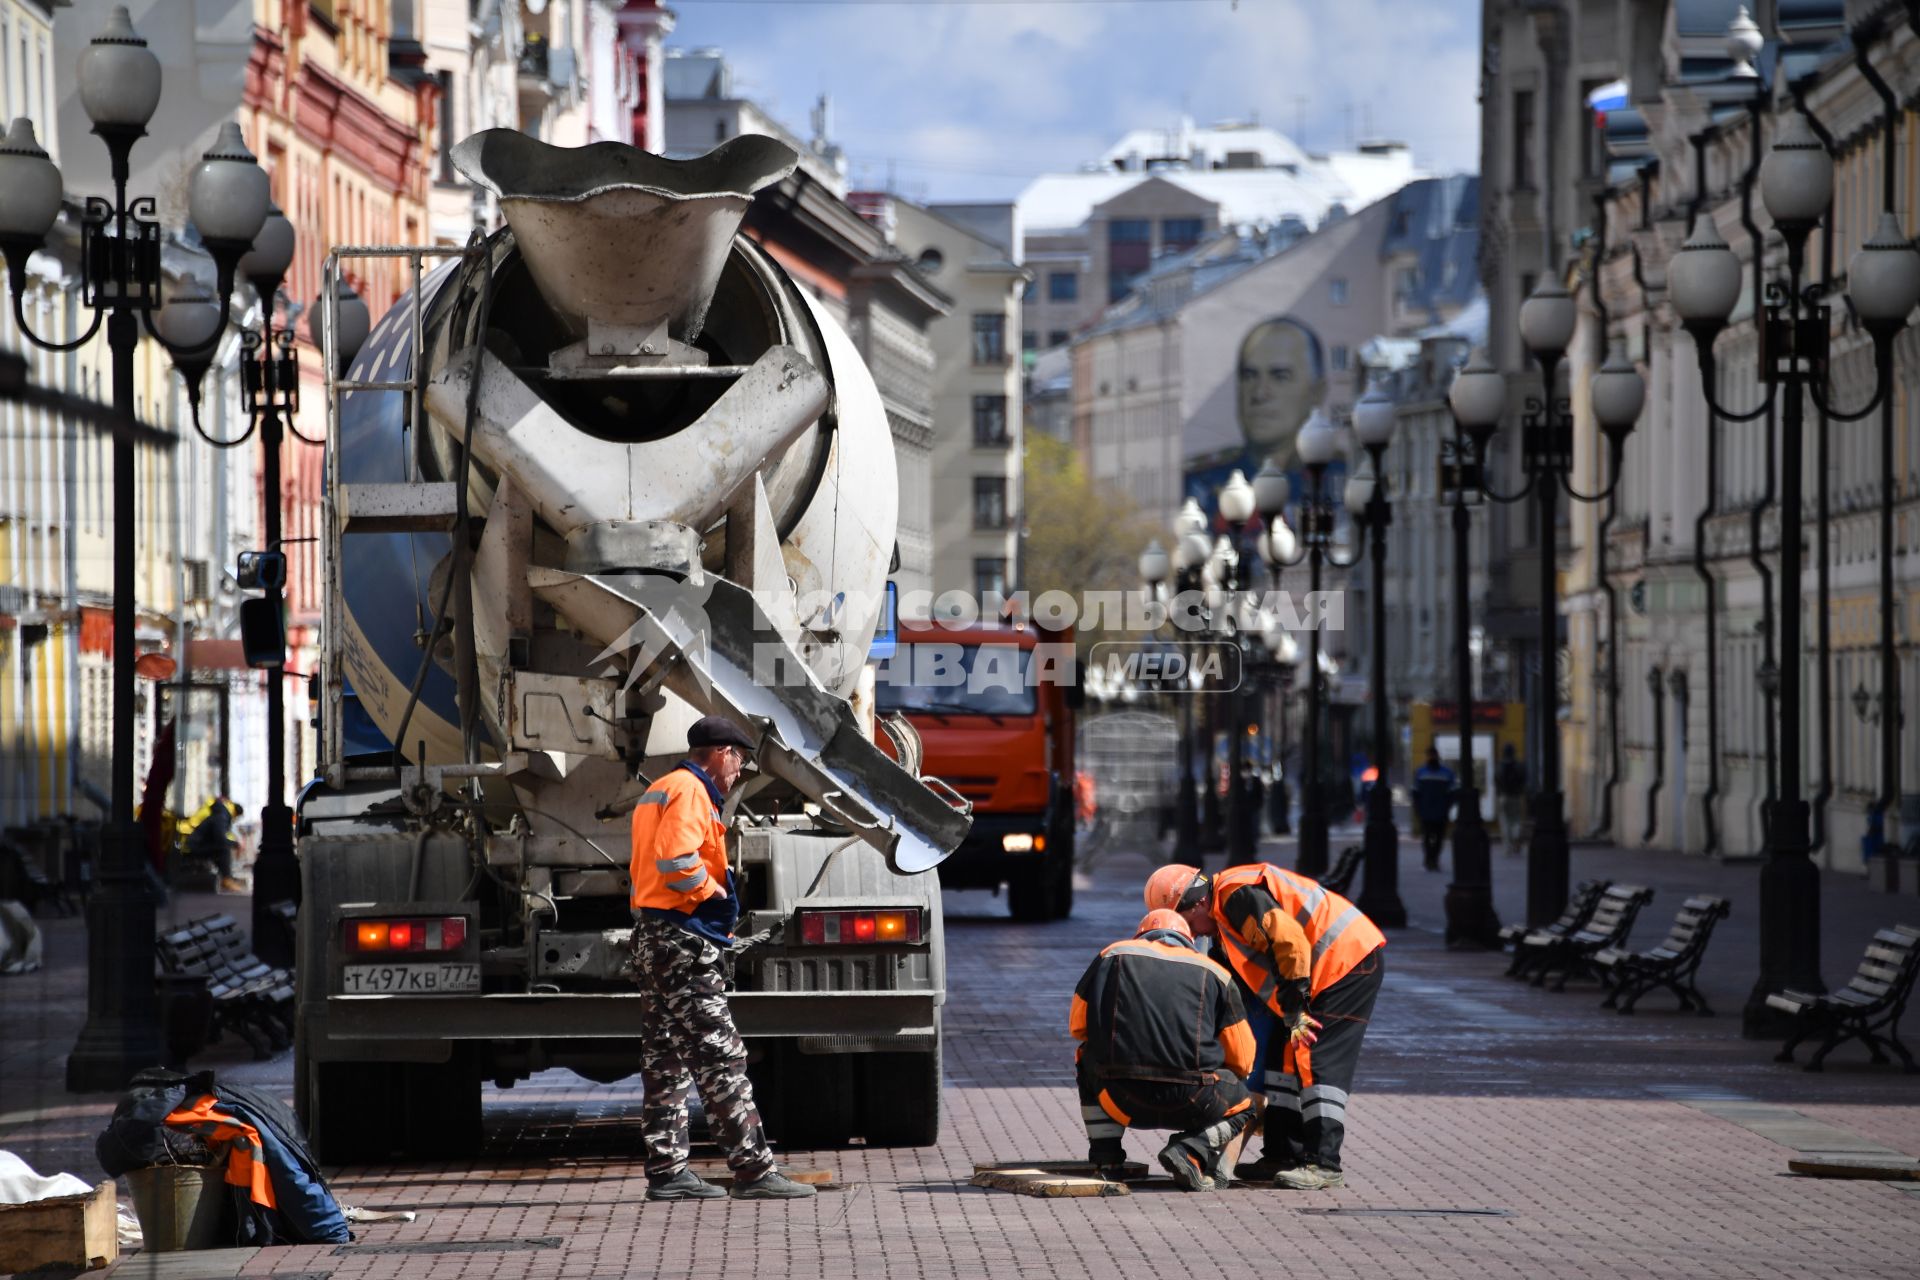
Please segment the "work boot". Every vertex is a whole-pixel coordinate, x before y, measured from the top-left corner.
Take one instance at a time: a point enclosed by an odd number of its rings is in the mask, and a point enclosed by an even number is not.
[[[718,1198],[727,1195],[723,1187],[702,1180],[689,1169],[684,1167],[671,1177],[659,1178],[649,1177],[646,1198],[651,1201],[670,1201]]]
[[[1339,1170],[1310,1165],[1303,1165],[1296,1168],[1278,1171],[1272,1180],[1276,1188],[1303,1190],[1316,1190],[1337,1188],[1344,1185],[1343,1173]]]
[[[1255,1162],[1238,1164],[1234,1170],[1234,1176],[1242,1181],[1259,1182],[1271,1182],[1281,1173],[1299,1168],[1298,1162],[1268,1150]]]
[[[772,1170],[760,1178],[745,1182],[736,1181],[731,1190],[732,1198],[746,1200],[766,1200],[807,1198],[817,1194],[814,1186],[793,1181],[776,1170]]]
[[[1203,1158],[1177,1139],[1168,1143],[1158,1154],[1159,1163],[1172,1177],[1181,1190],[1190,1192],[1211,1191],[1215,1187],[1207,1172]]]

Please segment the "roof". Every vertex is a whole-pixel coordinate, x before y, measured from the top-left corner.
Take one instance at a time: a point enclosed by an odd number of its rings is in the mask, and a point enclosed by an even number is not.
[[[1473,174],[1412,182],[1395,194],[1382,256],[1411,254],[1415,257],[1412,288],[1399,299],[1402,307],[1429,311],[1437,319],[1441,312],[1465,306],[1477,291],[1478,217],[1479,178]]]
[[[1401,148],[1374,154],[1348,153],[1309,159],[1299,169],[1192,169],[1165,167],[1146,172],[1103,171],[1042,175],[1029,184],[1017,199],[1021,223],[1027,235],[1074,230],[1087,222],[1094,208],[1146,181],[1157,179],[1171,183],[1219,206],[1219,221],[1226,226],[1271,226],[1290,216],[1317,225],[1336,203],[1352,210],[1373,203],[1421,175],[1410,154]]]
[[[1253,153],[1262,167],[1308,164],[1309,155],[1285,135],[1252,122],[1223,122],[1197,128],[1191,118],[1183,116],[1171,128],[1131,130],[1100,156],[1099,166],[1110,169],[1123,165],[1140,169],[1153,160],[1180,159],[1202,170],[1227,166],[1230,153]]]

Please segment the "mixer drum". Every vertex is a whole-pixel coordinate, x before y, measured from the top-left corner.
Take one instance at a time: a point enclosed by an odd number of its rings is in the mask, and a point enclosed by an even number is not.
[[[413,381],[427,388],[474,367],[482,345],[490,373],[577,432],[578,471],[568,472],[574,451],[539,458],[553,483],[605,484],[605,459],[618,455],[631,475],[648,478],[648,451],[698,446],[724,454],[726,424],[714,410],[737,380],[723,375],[786,349],[826,381],[825,410],[775,450],[746,462],[764,491],[796,615],[773,619],[803,638],[799,648],[824,688],[843,697],[854,691],[874,629],[894,541],[898,499],[890,427],[871,376],[845,333],[757,244],[728,230],[710,257],[717,265],[709,299],[683,285],[689,270],[704,270],[698,235],[670,251],[663,236],[586,234],[610,212],[632,218],[636,201],[654,201],[656,221],[681,222],[682,205],[737,226],[745,195],[704,192],[686,173],[662,186],[659,167],[676,164],[608,143],[570,153],[515,135],[519,142],[481,135],[460,145],[476,167],[490,154],[529,171],[549,198],[516,200],[512,184],[491,175],[513,225],[488,241],[484,255],[440,267],[423,283],[422,352],[416,352],[411,298],[403,298],[376,326],[348,373],[349,380]],[[355,534],[342,540],[342,654],[345,679],[357,702],[344,719],[347,752],[386,751],[405,717],[405,754],[441,763],[460,759],[459,711],[444,652],[428,665],[415,709],[405,712],[424,646],[435,633],[436,569],[443,573],[451,543],[443,533]],[[415,431],[407,392],[355,390],[342,398],[337,442],[343,483],[452,481],[460,475],[461,415],[444,413],[449,397],[429,395]],[[611,319],[636,331],[658,322],[689,364],[709,366],[707,375],[617,378],[547,376],[557,357]],[[726,522],[664,474],[624,496],[629,523],[653,510],[702,510],[699,559],[709,573],[726,565]],[[756,139],[702,171],[722,184],[750,189],[784,173],[772,140]],[[477,446],[468,474],[468,512],[485,516],[502,481]],[[620,180],[555,183],[552,154],[597,164]],[[537,527],[535,556],[558,568],[566,555],[554,530]],[[598,275],[582,267],[582,242],[608,262]],[[635,156],[644,157],[652,184],[635,181]],[[583,287],[581,280],[620,280],[617,289]],[[572,256],[554,251],[560,237],[573,246]],[[482,308],[488,312],[484,343],[478,342]]]

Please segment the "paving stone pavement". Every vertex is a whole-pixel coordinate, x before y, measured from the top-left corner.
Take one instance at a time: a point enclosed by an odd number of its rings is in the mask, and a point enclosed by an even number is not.
[[[1574,872],[1654,884],[1658,895],[1634,936],[1650,946],[1687,892],[1726,892],[1736,903],[1702,979],[1720,1017],[1679,1016],[1657,995],[1627,1019],[1602,1011],[1590,985],[1556,995],[1503,979],[1501,957],[1445,951],[1438,938],[1445,876],[1424,874],[1413,845],[1403,848],[1402,886],[1413,924],[1391,937],[1389,972],[1355,1090],[1347,1149],[1350,1187],[1320,1194],[1241,1189],[1205,1196],[1148,1187],[1127,1198],[1041,1200],[968,1187],[975,1160],[1078,1157],[1084,1149],[1064,1028],[1069,991],[1092,953],[1138,920],[1145,857],[1111,855],[1082,883],[1073,919],[1045,926],[1014,925],[988,894],[950,894],[945,1122],[936,1148],[785,1153],[789,1164],[836,1168],[842,1188],[796,1204],[644,1204],[636,1084],[596,1085],[556,1071],[509,1091],[488,1090],[488,1151],[473,1164],[339,1169],[334,1188],[350,1205],[420,1210],[415,1223],[362,1226],[354,1245],[132,1258],[119,1276],[551,1277],[1103,1277],[1136,1272],[1243,1276],[1283,1270],[1324,1277],[1779,1276],[1912,1277],[1920,1273],[1920,1198],[1889,1183],[1792,1178],[1785,1163],[1798,1150],[1886,1150],[1920,1156],[1920,1077],[1866,1065],[1863,1053],[1842,1049],[1817,1076],[1772,1063],[1773,1045],[1739,1039],[1738,1013],[1752,975],[1755,868],[1597,847],[1576,848]],[[0,1144],[42,1167],[95,1175],[90,1142],[111,1100],[61,1094],[57,1067],[79,1022],[78,928],[54,922],[51,970],[0,986],[0,1068],[12,1084],[0,1109]],[[1873,927],[1920,918],[1920,904],[1826,877],[1827,980],[1841,981]],[[291,1090],[290,1056],[256,1064],[213,1057],[224,1071]],[[1501,910],[1517,911],[1524,888],[1519,864],[1495,857]],[[1131,1135],[1130,1153],[1149,1161],[1158,1141]]]

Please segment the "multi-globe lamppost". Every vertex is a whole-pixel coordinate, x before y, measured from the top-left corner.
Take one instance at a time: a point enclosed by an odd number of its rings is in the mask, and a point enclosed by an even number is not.
[[[1711,410],[1723,420],[1745,421],[1781,410],[1780,581],[1795,598],[1779,611],[1780,762],[1777,799],[1770,809],[1760,881],[1760,972],[1745,1009],[1744,1028],[1749,1035],[1770,1035],[1779,1018],[1766,1007],[1766,996],[1786,988],[1820,993],[1820,881],[1811,857],[1808,804],[1802,794],[1802,520],[1804,410],[1809,397],[1832,420],[1853,421],[1869,416],[1892,392],[1894,342],[1920,299],[1920,258],[1890,211],[1850,261],[1846,288],[1850,309],[1872,340],[1875,378],[1873,396],[1861,409],[1842,412],[1832,405],[1828,386],[1831,333],[1831,310],[1803,280],[1807,243],[1829,205],[1833,187],[1833,160],[1799,112],[1787,112],[1759,172],[1762,202],[1786,246],[1786,278],[1768,281],[1759,322],[1759,379],[1766,392],[1760,406],[1737,414],[1719,403],[1714,345],[1741,295],[1742,263],[1721,237],[1711,216],[1702,216],[1669,267],[1669,298],[1696,345],[1705,397]]]
[[[1309,609],[1318,610],[1323,564],[1346,567],[1328,554],[1335,518],[1333,503],[1322,490],[1325,471],[1338,455],[1342,433],[1317,408],[1299,433],[1295,447],[1308,476],[1308,491],[1300,505],[1298,539],[1281,519],[1291,495],[1286,475],[1269,461],[1253,482],[1256,507],[1268,530],[1261,549],[1278,580],[1279,570],[1307,561],[1309,568]],[[1303,786],[1295,869],[1312,878],[1324,874],[1328,866],[1328,817],[1322,766],[1321,723],[1324,698],[1319,617],[1311,616],[1308,649],[1308,709],[1302,734]]]
[[[1481,352],[1455,379],[1449,395],[1453,415],[1468,437],[1479,492],[1500,502],[1518,502],[1531,495],[1536,502],[1540,680],[1533,708],[1540,763],[1539,787],[1533,798],[1533,831],[1528,850],[1527,920],[1531,925],[1544,925],[1562,911],[1569,894],[1569,847],[1560,777],[1557,679],[1558,625],[1556,506],[1562,490],[1572,500],[1592,503],[1606,500],[1620,481],[1622,451],[1645,401],[1644,381],[1617,350],[1590,379],[1591,410],[1608,444],[1607,486],[1591,494],[1573,486],[1574,426],[1569,404],[1559,393],[1558,376],[1578,320],[1575,302],[1560,283],[1549,276],[1520,307],[1519,324],[1521,341],[1541,369],[1542,395],[1527,402],[1520,448],[1526,483],[1514,494],[1497,493],[1488,485],[1484,464],[1488,446],[1506,409],[1507,382]],[[1478,818],[1478,800],[1472,777],[1470,675],[1464,671],[1468,659],[1463,638],[1458,659],[1462,666],[1460,812],[1473,811],[1479,847],[1466,855],[1485,861],[1485,834]],[[1455,508],[1457,626],[1464,628],[1464,506]],[[1457,834],[1455,875],[1462,887],[1471,884],[1460,866],[1462,853]]]
[[[78,62],[77,77],[83,108],[111,157],[114,199],[88,198],[82,221],[81,263],[84,300],[95,312],[87,331],[71,342],[51,343],[30,332],[24,310],[27,260],[44,242],[60,212],[64,185],[57,168],[35,142],[31,124],[17,119],[0,145],[0,251],[6,255],[16,323],[23,334],[42,348],[70,352],[91,341],[104,322],[111,359],[112,400],[116,412],[131,421],[135,406],[135,358],[141,325],[175,355],[193,355],[161,308],[160,230],[152,197],[129,198],[130,153],[159,104],[161,65],[134,30],[125,7],[118,7]],[[103,836],[99,885],[88,903],[88,1016],[68,1062],[67,1087],[77,1091],[117,1090],[140,1068],[161,1060],[153,975],[155,899],[142,870],[144,840],[133,820],[137,457],[130,433],[116,433],[114,447],[112,772],[110,824]],[[212,347],[224,330],[237,267],[260,231],[269,210],[268,180],[230,121],[191,175],[189,216],[218,272],[218,319],[201,346]]]
[[[1344,498],[1353,517],[1370,536],[1371,581],[1370,608],[1371,686],[1374,783],[1368,792],[1363,843],[1363,887],[1355,903],[1369,917],[1384,928],[1400,928],[1406,925],[1406,912],[1398,891],[1399,839],[1392,815],[1392,731],[1387,684],[1387,632],[1385,612],[1387,544],[1392,512],[1384,466],[1384,451],[1392,439],[1397,419],[1396,407],[1380,382],[1385,372],[1378,372],[1352,411],[1355,437],[1367,453],[1369,466],[1350,477]]]
[[[1212,549],[1205,536],[1206,520],[1196,503],[1189,499],[1175,520],[1171,555],[1154,539],[1139,557],[1138,569],[1150,600],[1158,598],[1162,587],[1170,582],[1175,596],[1197,591]],[[1176,783],[1174,826],[1175,841],[1174,860],[1191,865],[1199,864],[1198,796],[1194,777],[1194,728],[1191,696],[1180,696],[1178,775]],[[1190,695],[1194,688],[1190,684],[1184,692]]]

